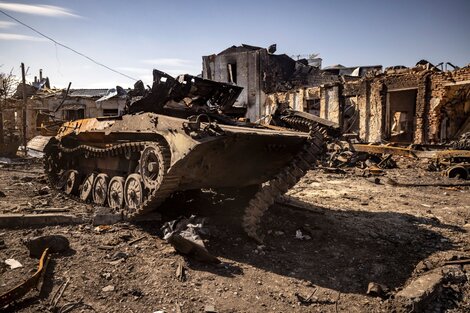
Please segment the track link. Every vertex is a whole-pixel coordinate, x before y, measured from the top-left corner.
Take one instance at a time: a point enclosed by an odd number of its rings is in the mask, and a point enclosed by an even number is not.
[[[283,168],[275,178],[263,184],[260,189],[249,202],[245,210],[242,222],[242,225],[247,235],[259,243],[263,243],[263,236],[258,233],[260,223],[263,215],[275,201],[279,197],[284,194],[297,183],[316,162],[318,156],[322,153],[327,132],[322,126],[312,121],[299,117],[281,117],[283,121],[295,129],[309,132],[309,137],[307,142],[302,150],[287,166]]]

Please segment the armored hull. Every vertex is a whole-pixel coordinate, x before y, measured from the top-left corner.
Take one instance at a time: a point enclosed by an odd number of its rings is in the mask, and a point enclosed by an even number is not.
[[[225,114],[201,112],[201,103],[210,104],[212,112],[214,103],[218,103],[219,111],[227,109],[235,100],[240,91],[239,87],[185,76],[177,81],[169,76],[162,82],[162,72],[154,71],[154,85],[149,93],[131,105],[123,116],[84,119],[68,122],[61,126],[57,135],[48,142],[45,148],[45,171],[49,178],[51,185],[69,195],[79,197],[81,201],[93,202],[101,206],[107,206],[131,219],[156,209],[164,200],[177,191],[205,188],[236,188],[253,186],[259,190],[248,204],[243,221],[244,228],[251,237],[260,240],[255,231],[263,213],[279,195],[284,193],[296,183],[315,162],[322,149],[325,130],[317,121],[300,116],[282,115],[277,122],[283,125],[262,126],[227,118]],[[193,106],[189,109],[169,114],[166,105],[173,104],[177,101],[187,103],[192,96]]]

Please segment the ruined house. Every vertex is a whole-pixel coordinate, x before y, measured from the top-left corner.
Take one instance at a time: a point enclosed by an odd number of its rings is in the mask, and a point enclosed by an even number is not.
[[[272,103],[267,100],[268,94],[287,91],[297,87],[316,85],[338,81],[338,76],[322,71],[319,67],[310,65],[307,59],[295,60],[284,54],[274,54],[276,48],[274,44],[269,49],[244,44],[240,46],[232,46],[219,53],[203,57],[203,78],[223,82],[233,83],[244,88],[242,92],[234,106],[240,109],[246,110],[246,117],[254,122],[259,121],[272,112]],[[293,100],[297,104],[302,102],[299,97]],[[311,105],[315,105],[312,101]]]
[[[53,134],[59,125],[65,121],[100,116],[111,116],[121,114],[124,109],[127,98],[123,89],[119,87],[111,89],[72,89],[67,92],[65,89],[56,89],[48,87],[49,83],[47,78],[47,84],[41,84],[36,80],[31,84],[26,84],[26,134],[27,140],[42,133]],[[11,97],[3,101],[3,120],[4,128],[21,137],[22,123],[23,95],[23,85],[20,83],[15,94]]]
[[[343,131],[357,133],[360,139],[366,142],[378,142],[385,141],[420,144],[441,142],[456,138],[462,133],[470,130],[470,67],[448,71],[443,71],[429,64],[420,61],[414,68],[391,68],[380,74],[367,76],[358,80],[345,82],[338,84],[327,84],[322,87],[320,116],[338,123],[343,126]]]

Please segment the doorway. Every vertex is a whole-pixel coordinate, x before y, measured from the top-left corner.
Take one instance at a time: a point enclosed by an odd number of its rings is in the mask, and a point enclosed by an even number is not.
[[[389,91],[387,94],[385,133],[388,140],[401,143],[412,143],[413,141],[415,124],[414,119],[416,106],[417,88],[411,89]]]

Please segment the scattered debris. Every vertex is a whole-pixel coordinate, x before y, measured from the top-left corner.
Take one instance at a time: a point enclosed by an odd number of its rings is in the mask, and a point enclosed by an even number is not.
[[[123,252],[117,252],[113,254],[110,259],[114,261],[122,259],[126,260],[129,256],[127,253]]]
[[[123,218],[122,214],[116,214],[112,213],[111,209],[107,208],[99,208],[93,218],[93,224],[94,226],[105,225],[111,225],[122,221],[124,219]]]
[[[298,293],[295,293],[295,295],[299,301],[302,305],[309,305],[318,301],[318,298],[314,297],[315,294],[318,290],[318,288],[315,288],[311,294],[309,296],[305,298]]]
[[[217,312],[214,305],[205,305],[204,310],[205,313],[217,313]]]
[[[295,238],[299,240],[309,240],[312,238],[308,235],[304,235],[300,229],[296,231],[296,233]]]
[[[384,298],[386,297],[389,291],[389,287],[388,289],[385,285],[372,282],[371,282],[368,284],[368,288],[366,294],[372,296]]]
[[[129,243],[127,244],[132,245],[141,241],[142,241],[142,240],[147,238],[146,236],[142,236],[142,237],[136,239],[129,242]]]
[[[23,267],[23,265],[18,261],[14,259],[7,259],[5,260],[5,264],[6,264],[11,268],[9,269],[14,269]]]
[[[102,288],[102,291],[105,292],[110,292],[115,290],[115,287],[112,285],[107,285],[107,286]]]
[[[39,189],[38,194],[43,196],[49,194],[50,192],[50,188],[47,186],[43,186],[43,187]]]
[[[403,305],[408,308],[413,308],[417,312],[424,311],[427,306],[436,298],[439,293],[440,289],[444,280],[444,275],[436,271],[434,271],[425,274],[410,282],[404,289],[400,291],[395,295],[395,299],[402,302]]]
[[[186,271],[183,262],[179,262],[177,266],[176,272],[176,276],[178,280],[182,282],[186,280]]]
[[[7,245],[7,250],[1,250],[0,283],[13,288],[17,280],[28,271],[34,261],[25,257],[28,252],[19,239],[54,234],[67,236],[76,253],[70,253],[56,269],[67,267],[65,275],[73,275],[73,284],[69,284],[57,303],[56,311],[93,311],[85,306],[79,306],[80,297],[86,296],[97,311],[103,311],[104,298],[112,299],[112,310],[122,309],[137,312],[152,308],[169,311],[203,311],[205,304],[214,304],[217,311],[250,311],[249,299],[256,294],[255,307],[268,311],[313,311],[317,310],[346,312],[356,310],[402,312],[394,300],[396,293],[422,275],[435,270],[442,273],[444,278],[435,298],[431,298],[427,309],[466,312],[470,269],[466,232],[470,226],[465,206],[468,201],[468,187],[463,186],[446,188],[390,188],[389,178],[398,183],[433,184],[444,182],[457,183],[425,169],[424,162],[415,172],[413,159],[396,158],[400,168],[388,171],[381,177],[369,177],[370,184],[361,175],[363,168],[341,168],[346,174],[312,170],[288,195],[278,199],[266,216],[266,223],[262,226],[270,235],[266,241],[266,247],[244,242],[244,237],[236,233],[239,226],[227,219],[240,218],[236,211],[218,212],[210,223],[213,239],[200,235],[209,251],[225,262],[219,266],[205,265],[175,254],[172,245],[152,239],[155,234],[153,223],[138,225],[126,222],[98,227],[96,232],[90,222],[95,208],[92,204],[79,205],[51,191],[49,204],[42,206],[37,191],[41,186],[37,180],[10,188],[9,183],[20,182],[23,173],[10,173],[0,169],[0,187],[8,196],[2,207],[5,213],[21,207],[21,212],[37,212],[41,209],[65,208],[86,218],[88,223],[77,226],[67,226],[0,230],[0,237]],[[205,204],[206,198],[189,201],[186,208],[194,208],[199,216],[208,215],[221,205],[199,207],[199,203]],[[46,282],[54,285],[47,303],[54,293],[58,296],[66,278],[57,272],[54,279]],[[43,311],[45,304],[33,298],[23,302],[29,306],[28,311]],[[3,260],[10,257],[23,262],[23,268],[10,270]],[[367,286],[372,278],[377,283],[384,283],[392,290],[381,296],[381,288]],[[349,271],[334,274],[330,269],[340,267],[343,259],[350,261]],[[380,258],[361,263],[365,258],[380,251]],[[310,236],[312,240],[294,239],[298,229],[302,236]],[[312,282],[318,284],[318,291],[310,297]],[[114,291],[105,292],[101,289],[108,285],[114,286]],[[349,251],[348,247],[358,244],[361,248],[357,251]],[[152,289],[150,285],[166,286],[160,290]],[[358,206],[364,201],[369,202],[369,207]],[[122,279],[126,279],[126,285],[115,284]],[[336,303],[337,291],[341,292],[340,300]],[[86,288],[91,281],[97,288]],[[410,312],[412,307],[406,306],[403,312]],[[138,284],[146,281],[152,282],[146,286]],[[237,284],[230,278],[236,275]],[[213,303],[211,299],[224,299]],[[327,260],[322,259],[326,251]],[[355,223],[347,223],[352,218]],[[198,224],[197,220],[189,224]]]
[[[23,241],[24,245],[28,248],[30,253],[30,257],[39,258],[44,250],[49,247],[49,253],[63,253],[69,250],[69,240],[65,237],[61,235],[45,235],[47,236],[42,236],[29,239]]]
[[[48,213],[44,214],[0,214],[0,228],[15,228],[20,227],[43,226],[49,225],[72,224],[79,224],[84,223],[83,219],[74,215],[63,214],[53,213]]]
[[[199,261],[213,263],[220,263],[219,260],[208,252],[200,236],[202,234],[207,234],[207,230],[203,228],[204,219],[199,219],[192,215],[189,219],[182,218],[169,222],[165,223],[162,227],[165,241],[166,240],[180,253],[192,256]]]
[[[112,230],[112,226],[108,225],[99,225],[94,228],[94,231],[97,233],[102,233],[107,232]]]
[[[56,308],[59,301],[68,285],[70,281],[69,277],[57,290],[53,296],[50,302],[50,310],[54,311]]]
[[[452,260],[444,262],[444,264],[448,265],[453,264],[470,264],[470,258],[466,258],[464,259],[456,260]]]

